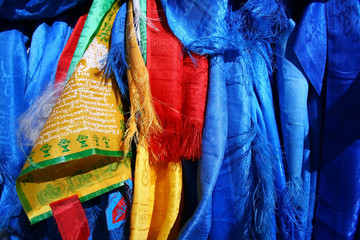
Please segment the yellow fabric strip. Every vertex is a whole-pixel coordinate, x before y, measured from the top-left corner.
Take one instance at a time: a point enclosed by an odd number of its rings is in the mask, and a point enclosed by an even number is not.
[[[149,165],[149,154],[148,147],[140,140],[137,151],[135,167],[134,180],[134,188],[132,208],[131,212],[130,227],[130,239],[136,240],[147,239],[148,237],[151,219],[152,217],[154,203],[155,189],[155,183],[156,177],[154,169]]]
[[[169,162],[167,168],[167,172],[166,181],[168,185],[167,188],[168,193],[166,214],[162,225],[159,233],[157,239],[163,239],[165,240],[169,238],[170,232],[174,226],[176,220],[179,214],[179,210],[180,206],[182,190],[182,166],[181,162]],[[179,229],[176,230],[179,231]]]
[[[177,162],[170,162],[168,163],[157,163],[155,169],[156,169],[157,179],[155,189],[155,203],[153,213],[153,217],[151,223],[149,235],[149,239],[157,239],[161,240],[169,239],[170,231],[174,228],[173,234],[177,235],[179,230],[179,226],[174,226],[179,214],[182,190],[182,167],[181,163]]]

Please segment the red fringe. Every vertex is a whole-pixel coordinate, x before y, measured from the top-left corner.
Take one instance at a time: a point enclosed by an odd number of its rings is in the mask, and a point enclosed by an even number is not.
[[[187,118],[183,117],[183,122],[179,119],[167,120],[170,122],[161,122],[164,130],[160,134],[156,136],[152,136],[150,144],[151,162],[178,162],[183,159],[192,160],[196,160],[200,158],[201,152],[202,133],[203,125],[201,121],[194,119]],[[172,127],[168,127],[171,123]]]

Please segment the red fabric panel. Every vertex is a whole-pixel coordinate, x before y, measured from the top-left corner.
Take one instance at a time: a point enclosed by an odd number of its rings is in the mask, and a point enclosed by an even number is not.
[[[151,141],[150,150],[154,160],[167,161],[179,161],[183,158],[195,160],[200,157],[201,151],[201,139],[204,116],[208,76],[208,59],[192,53],[193,60],[198,64],[194,64],[190,56],[183,51],[183,47],[181,43],[172,33],[166,21],[166,17],[159,0],[147,0],[147,17],[152,20],[152,24],[149,24],[147,28],[147,66],[149,74],[150,85],[156,111],[159,117],[162,126],[164,130],[160,135],[152,137]]]
[[[84,25],[88,14],[86,13],[79,18],[76,24],[62,53],[59,60],[56,73],[55,79],[55,83],[59,83],[65,81],[74,53],[76,49],[77,45],[79,39]]]
[[[50,204],[51,210],[52,208],[53,215],[57,223],[59,231],[63,239],[64,240],[87,240],[90,235],[90,231],[87,219],[81,204],[77,195],[76,195],[54,202]]]

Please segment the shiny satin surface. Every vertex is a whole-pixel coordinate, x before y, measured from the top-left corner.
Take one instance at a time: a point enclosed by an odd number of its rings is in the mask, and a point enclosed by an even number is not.
[[[161,0],[162,5],[169,25],[172,31],[182,43],[186,47],[193,51],[198,50],[201,52],[202,48],[209,49],[213,54],[217,51],[222,51],[227,48],[226,43],[222,41],[227,34],[227,29],[225,20],[228,4],[228,0],[206,1],[182,0]],[[213,46],[211,47],[200,40],[203,38],[211,39]]]
[[[25,100],[30,106],[36,98],[50,83],[54,83],[57,66],[60,56],[69,38],[73,28],[66,22],[62,21],[56,21],[50,26],[45,23],[40,24],[35,31],[32,37],[31,47],[29,57],[29,68],[27,80],[27,86],[25,94]]]
[[[153,169],[149,164],[149,154],[148,147],[140,141],[137,148],[137,152],[135,165],[134,182],[134,188],[132,208],[131,212],[130,227],[130,239],[147,239],[148,237],[153,211],[154,204],[155,188],[155,173]]]
[[[213,202],[212,195],[220,171],[222,160],[224,155],[228,125],[227,124],[227,96],[225,83],[223,80],[224,75],[222,70],[224,66],[224,57],[220,55],[210,59],[210,66],[207,102],[205,114],[204,127],[202,142],[202,154],[198,164],[198,196],[199,202],[194,214],[187,222],[180,232],[179,239],[207,239],[210,231],[212,218],[212,211],[211,211]],[[223,109],[219,113],[218,109]]]
[[[277,75],[277,88],[279,96],[280,121],[284,147],[284,154],[286,159],[288,188],[292,198],[292,204],[299,210],[296,212],[298,219],[297,226],[293,226],[292,237],[296,239],[306,239],[310,238],[312,226],[312,218],[308,219],[309,204],[315,200],[315,196],[311,196],[310,189],[310,177],[311,173],[310,160],[310,145],[309,124],[307,104],[309,88],[308,81],[296,56],[293,49],[294,45],[294,40],[296,36],[295,22],[289,18],[287,27],[282,33],[276,47],[277,51],[277,64],[278,68]],[[316,187],[316,184],[311,187]],[[311,225],[308,226],[308,221]]]
[[[308,5],[305,9],[297,30],[298,32],[294,41],[293,48],[296,55],[309,80],[314,87],[317,93],[320,95],[322,91],[323,81],[325,71],[327,52],[327,42],[326,40],[327,36],[326,21],[325,6],[324,1],[309,1]]]
[[[356,1],[349,1],[331,0],[326,3],[328,57],[327,59],[326,94],[322,155],[319,173],[318,198],[315,215],[313,239],[353,239],[358,222],[360,199],[359,179],[360,175],[360,137],[359,133],[360,123],[360,107],[358,99],[360,95],[360,57],[358,53],[360,49],[360,27],[359,23],[360,3]]]
[[[2,214],[7,214],[5,218],[12,219],[11,225],[6,226],[13,231],[10,236],[14,238],[18,236],[38,236],[42,235],[45,240],[47,233],[56,230],[51,225],[47,230],[45,222],[35,227],[31,228],[25,215],[21,211],[21,206],[19,201],[15,194],[15,180],[21,169],[20,165],[24,164],[27,155],[30,149],[19,147],[18,143],[17,130],[18,119],[23,111],[26,110],[46,86],[54,81],[58,58],[72,30],[76,17],[63,16],[53,20],[39,23],[32,34],[30,25],[24,25],[22,29],[14,25],[3,23],[2,28],[8,27],[10,30],[2,29],[1,34],[1,53],[0,68],[3,85],[1,98],[1,113],[5,122],[2,125],[4,130],[1,133],[2,145],[1,149],[2,163],[1,174],[3,178],[0,202],[5,209],[5,213],[1,210]],[[8,221],[3,220],[2,224],[7,225]],[[31,45],[31,49],[27,49],[26,44]],[[30,43],[28,36],[33,36]],[[54,238],[59,237],[55,233]]]
[[[272,107],[271,90],[268,85],[270,70],[266,70],[270,54],[268,42],[272,35],[270,24],[276,24],[276,20],[270,18],[276,13],[280,13],[277,3],[270,1],[263,3],[252,1],[248,4],[238,6],[234,3],[228,5],[228,1],[206,1],[198,2],[189,0],[185,1],[163,0],[162,4],[171,29],[174,33],[187,48],[198,53],[208,53],[213,58],[224,58],[222,66],[211,65],[210,72],[210,85],[212,73],[226,83],[226,102],[222,101],[221,112],[217,111],[218,116],[223,114],[225,105],[229,107],[228,116],[228,132],[225,136],[226,129],[221,128],[223,132],[217,132],[220,128],[216,122],[210,118],[207,128],[206,117],[210,110],[211,100],[208,93],[208,97],[203,140],[203,153],[198,166],[198,186],[199,204],[193,216],[183,228],[180,237],[182,239],[197,239],[216,238],[222,234],[229,234],[223,237],[253,238],[274,239],[276,232],[275,207],[275,185],[285,187],[284,173],[279,155],[279,141],[276,124]],[[244,29],[255,22],[264,20],[263,24],[258,24],[252,29],[245,33],[238,30],[243,23],[241,15],[245,14],[252,10],[252,16],[262,16],[267,14],[271,17],[261,18],[248,22]],[[216,148],[213,143],[207,143],[205,132],[222,139]],[[224,208],[229,212],[224,221],[230,222],[223,228],[215,226],[224,216]],[[207,145],[215,149],[224,149],[224,143],[226,150],[225,157],[226,163],[222,162],[222,152],[207,149]],[[222,192],[222,197],[219,191],[223,181],[229,181],[231,186]],[[220,202],[224,198],[224,205],[222,209],[215,209],[214,198]],[[222,167],[222,174],[231,171],[226,178],[220,177],[216,190],[215,185]],[[222,90],[224,83],[219,82],[217,91]],[[256,73],[258,67],[261,67],[261,79]],[[260,82],[265,81],[263,87],[259,82],[255,82],[256,77]],[[234,12],[228,11],[230,6],[235,8]],[[275,152],[276,157],[272,156],[269,152]],[[245,35],[251,40],[244,39]],[[266,124],[264,119],[271,122]],[[213,91],[210,87],[209,94]],[[207,163],[212,159],[212,164]],[[257,94],[261,95],[258,100]],[[214,220],[213,225],[210,218]]]
[[[25,109],[24,95],[25,89],[26,78],[28,67],[28,61],[27,50],[25,45],[29,38],[17,29],[11,29],[0,32],[0,78],[2,86],[0,92],[0,108],[1,124],[0,147],[1,160],[0,191],[0,204],[5,207],[0,209],[1,214],[18,215],[17,211],[13,208],[21,209],[20,201],[16,197],[15,180],[25,160],[24,154],[17,143],[16,128],[17,130],[17,120],[20,115]],[[0,225],[7,226],[9,220],[5,218]],[[9,207],[16,212],[7,213]]]
[[[134,194],[130,226],[130,239],[173,239],[178,233],[179,227],[176,223],[179,214],[182,190],[182,166],[181,162],[172,162],[171,158],[168,162],[161,163],[157,162],[150,164],[149,148],[143,131],[149,131],[144,128],[148,125],[144,127],[140,125],[140,139],[138,144],[134,177]],[[129,82],[135,74],[137,78],[142,80],[137,83],[144,85],[148,79],[148,73],[137,42],[135,36],[128,33],[134,33],[133,18],[132,12],[128,11],[127,26],[127,37],[128,35],[126,44],[129,69],[127,70]],[[133,9],[131,0],[128,5],[128,9]],[[130,102],[135,94],[130,92]]]
[[[69,10],[78,6],[86,0],[66,0],[62,1],[42,0],[7,0],[5,1],[0,1],[0,18],[10,20],[32,20],[37,19],[52,18],[58,16],[63,13]]]

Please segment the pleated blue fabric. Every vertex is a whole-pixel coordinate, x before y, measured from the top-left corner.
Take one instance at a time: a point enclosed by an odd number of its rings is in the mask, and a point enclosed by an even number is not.
[[[50,84],[54,83],[57,66],[61,53],[65,46],[69,38],[73,28],[73,21],[68,21],[71,19],[62,19],[58,21],[54,21],[51,25],[45,22],[39,24],[33,34],[30,45],[31,47],[29,53],[29,66],[27,78],[26,80],[25,101],[28,107],[32,105],[40,93]]]
[[[23,96],[25,91],[26,76],[28,68],[28,61],[27,50],[25,45],[29,39],[24,32],[14,26],[9,26],[9,29],[3,29],[0,33],[0,72],[0,77],[2,86],[0,93],[0,102],[1,106],[0,111],[1,127],[0,136],[1,166],[0,164],[1,173],[0,188],[1,186],[0,205],[1,216],[0,230],[11,224],[11,217],[17,216],[21,209],[21,205],[16,196],[15,180],[22,167],[24,160],[24,155],[18,145],[16,136],[17,120],[20,115],[24,110],[25,105]]]
[[[322,155],[318,173],[318,195],[315,212],[314,223],[313,239],[354,239],[358,223],[360,205],[359,172],[360,156],[359,134],[360,120],[359,104],[360,84],[360,57],[358,53],[360,48],[360,3],[356,1],[344,0],[331,0],[324,3],[326,8],[327,50],[327,61],[324,82],[326,82],[326,95],[322,96],[325,101],[324,123],[322,147]]]

